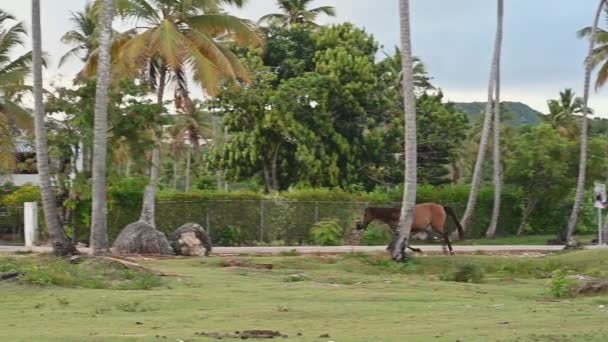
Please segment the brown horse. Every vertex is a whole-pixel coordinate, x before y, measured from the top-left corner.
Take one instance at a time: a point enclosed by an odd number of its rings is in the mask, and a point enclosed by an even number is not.
[[[455,213],[452,208],[434,203],[423,203],[415,206],[414,217],[413,223],[411,227],[411,233],[416,233],[428,230],[430,228],[441,235],[444,241],[443,247],[444,251],[447,243],[450,254],[454,253],[447,233],[444,228],[448,215],[452,217],[457,226],[458,230],[459,238],[463,239],[463,229]],[[387,208],[369,207],[365,209],[362,222],[357,224],[357,230],[364,230],[372,221],[377,220],[387,224],[393,232],[393,238],[387,249],[392,252],[397,236],[397,230],[401,209],[400,207]],[[406,246],[414,252],[422,252],[421,250]]]

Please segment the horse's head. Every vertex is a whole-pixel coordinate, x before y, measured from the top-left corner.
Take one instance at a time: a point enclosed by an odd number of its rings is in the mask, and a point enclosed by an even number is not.
[[[372,212],[369,207],[365,209],[362,221],[357,222],[356,227],[357,230],[364,230],[374,218],[373,217]]]

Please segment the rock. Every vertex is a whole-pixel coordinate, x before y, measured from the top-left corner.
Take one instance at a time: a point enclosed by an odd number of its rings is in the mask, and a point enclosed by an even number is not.
[[[187,223],[176,229],[169,237],[169,240],[176,254],[187,256],[198,256],[203,255],[208,256],[212,250],[212,243],[208,233],[203,227],[195,223]]]
[[[137,221],[126,226],[115,240],[113,247],[118,254],[142,254],[165,255],[174,255],[173,251],[165,235],[150,225],[142,221]]]

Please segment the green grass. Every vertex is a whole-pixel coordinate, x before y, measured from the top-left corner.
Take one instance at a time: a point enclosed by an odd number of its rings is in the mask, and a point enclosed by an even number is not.
[[[455,241],[454,244],[469,245],[547,245],[547,240],[555,239],[556,235],[524,235],[522,236],[515,236],[497,237],[493,239],[482,238],[476,239],[468,239],[460,241]],[[579,242],[588,243],[593,239],[597,237],[596,235],[582,235],[576,237]]]
[[[608,267],[608,251],[592,250],[557,254],[539,258],[491,256],[417,257],[405,264],[393,264],[383,255],[245,257],[237,257],[246,264],[274,264],[273,270],[222,267],[222,258],[160,260],[142,262],[145,266],[180,276],[165,278],[163,283],[149,289],[125,290],[98,289],[48,285],[40,286],[10,281],[0,282],[0,325],[4,341],[216,341],[196,334],[202,332],[228,333],[254,329],[277,330],[290,337],[285,341],[338,341],[342,342],[387,341],[608,341],[608,310],[599,306],[608,303],[608,296],[581,297],[556,300],[550,294],[550,274],[557,269],[572,273],[604,275]],[[486,273],[482,284],[441,281],[441,276],[458,269],[463,265],[475,265]],[[26,256],[27,263],[42,265],[37,257]],[[5,258],[0,260],[0,266],[13,263]],[[329,338],[318,337],[329,333]]]

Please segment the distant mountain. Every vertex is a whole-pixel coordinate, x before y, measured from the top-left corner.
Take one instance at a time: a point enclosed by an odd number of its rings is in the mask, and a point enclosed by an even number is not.
[[[530,125],[535,125],[542,122],[542,114],[523,103],[519,102],[502,102],[503,105],[507,112],[504,115],[504,119],[513,126]],[[470,121],[474,121],[478,119],[485,110],[485,102],[473,102],[469,103],[454,103],[455,108],[463,112],[469,116]]]

